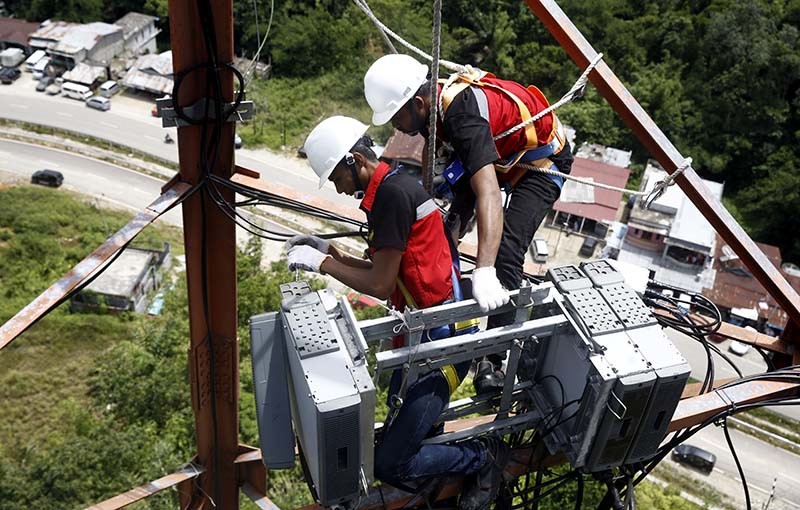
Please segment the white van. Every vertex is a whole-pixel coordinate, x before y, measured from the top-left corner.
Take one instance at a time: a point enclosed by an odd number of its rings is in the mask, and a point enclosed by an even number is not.
[[[41,60],[46,57],[46,52],[43,50],[35,50],[25,61],[25,70],[30,72],[34,70],[34,66]]]
[[[110,97],[119,91],[120,87],[118,86],[117,81],[109,80],[100,85],[98,90],[100,95],[104,97]]]
[[[65,81],[62,86],[62,91],[63,95],[71,98],[79,100],[84,101],[93,95],[92,91],[87,87],[87,86],[71,82],[67,82]]]

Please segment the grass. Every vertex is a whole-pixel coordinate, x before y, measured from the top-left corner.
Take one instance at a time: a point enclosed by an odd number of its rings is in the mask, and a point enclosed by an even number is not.
[[[721,493],[709,484],[699,481],[687,474],[681,472],[666,462],[661,462],[653,471],[653,475],[665,482],[670,486],[678,488],[704,501],[707,506],[711,506],[733,510],[737,508],[731,503],[726,495]]]
[[[70,314],[67,305],[61,305],[0,352],[0,447],[32,445],[58,428],[60,403],[72,399],[79,403],[88,402],[86,378],[95,358],[118,340],[129,336],[148,318],[130,314],[115,315]],[[25,185],[0,188],[0,222],[3,226],[0,245],[0,322],[4,322],[58,279],[131,218],[129,213],[97,209],[69,192]],[[184,251],[180,230],[171,227],[153,226],[143,232],[133,245],[161,248],[163,241],[169,241],[175,255]]]

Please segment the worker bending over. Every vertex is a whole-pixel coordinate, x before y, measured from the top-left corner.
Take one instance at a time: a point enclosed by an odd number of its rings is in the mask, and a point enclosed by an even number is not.
[[[389,299],[397,309],[430,307],[459,299],[458,274],[454,266],[440,211],[415,177],[391,169],[386,163],[379,162],[371,148],[372,141],[364,135],[367,126],[351,118],[336,116],[322,121],[309,135],[304,145],[304,150],[313,169],[320,179],[320,188],[328,180],[333,181],[337,191],[361,199],[360,208],[367,214],[369,261],[347,256],[321,238],[304,235],[296,236],[287,242],[289,268],[328,274],[355,290],[382,299]],[[402,487],[415,484],[423,479],[448,475],[468,475],[468,485],[461,497],[460,507],[467,510],[486,508],[495,499],[501,476],[508,459],[508,445],[496,438],[482,438],[451,445],[420,445],[424,439],[439,432],[436,423],[454,391],[469,369],[469,361],[425,373],[406,390],[401,405],[391,408],[402,385],[402,370],[396,370],[392,376],[389,391],[390,416],[375,451],[375,474],[381,480]],[[449,337],[456,333],[456,325],[450,325],[425,331],[422,341]],[[395,347],[402,347],[403,337],[394,339]]]
[[[366,99],[373,111],[373,124],[381,125],[391,121],[395,128],[409,135],[420,133],[425,136],[426,144],[423,154],[427,154],[428,124],[430,109],[430,86],[437,86],[438,107],[437,147],[448,143],[456,155],[443,175],[452,186],[453,198],[446,222],[457,244],[473,214],[477,214],[478,248],[476,267],[472,278],[473,296],[486,312],[506,302],[507,296],[497,297],[501,285],[510,290],[520,288],[525,255],[537,229],[560,194],[563,178],[517,167],[518,162],[569,174],[573,159],[563,126],[552,112],[528,126],[506,135],[507,131],[550,106],[545,97],[537,88],[497,78],[490,74],[475,70],[435,83],[430,78],[427,67],[408,55],[393,54],[382,57],[372,64],[364,78]],[[490,356],[492,363],[480,362],[475,379],[476,390],[480,393],[502,387],[504,374],[500,369],[504,355]],[[489,328],[513,323],[514,311],[489,317]],[[500,190],[502,184],[510,198],[504,212]]]

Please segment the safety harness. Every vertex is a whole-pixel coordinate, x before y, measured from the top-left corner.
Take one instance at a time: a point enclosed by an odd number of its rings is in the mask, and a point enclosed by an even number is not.
[[[536,122],[532,122],[519,129],[524,129],[526,143],[522,149],[504,160],[495,163],[497,172],[503,174],[507,173],[519,163],[524,162],[539,168],[551,169],[555,166],[548,158],[562,150],[566,143],[566,132],[554,111],[547,114],[552,116],[552,128],[546,139],[540,141],[536,129]],[[440,94],[440,118],[444,118],[445,113],[457,95],[472,86],[493,90],[501,93],[513,101],[517,107],[523,124],[532,118],[531,112],[526,104],[512,92],[488,80],[495,79],[494,74],[473,69],[464,72],[455,74],[449,78],[437,80],[442,88]],[[527,90],[548,108],[549,104],[544,94],[536,86],[528,85]],[[514,128],[493,137],[495,141],[516,132]],[[519,172],[516,176],[512,177],[511,183],[512,188],[525,172]]]

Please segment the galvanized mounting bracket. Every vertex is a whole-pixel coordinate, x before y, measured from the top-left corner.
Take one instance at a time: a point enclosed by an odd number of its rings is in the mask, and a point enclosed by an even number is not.
[[[162,127],[183,127],[192,125],[178,116],[174,107],[173,98],[169,97],[156,99],[157,109],[158,113],[162,120]],[[185,116],[193,120],[200,121],[205,118],[212,120],[216,120],[216,101],[209,98],[203,97],[192,105],[183,107],[183,112]],[[225,120],[227,122],[240,122],[252,119],[254,111],[254,102],[246,100],[246,94],[243,94],[243,99],[235,111],[231,111]],[[234,102],[224,104],[223,108],[226,110],[232,110],[235,104]]]

